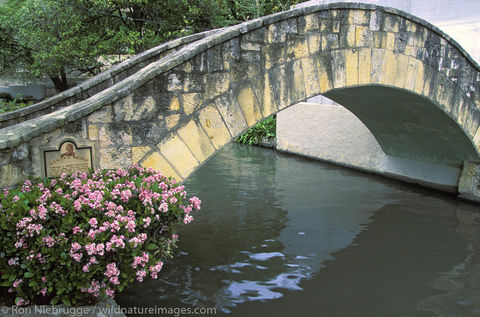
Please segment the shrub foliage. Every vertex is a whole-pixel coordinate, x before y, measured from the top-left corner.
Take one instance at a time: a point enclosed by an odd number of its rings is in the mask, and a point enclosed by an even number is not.
[[[0,94],[0,99],[4,99],[6,100],[4,101],[0,100],[0,114],[24,108],[33,104],[33,100],[24,98],[20,95],[18,95],[13,99],[9,98],[10,96],[7,94],[3,95],[8,98],[2,98],[1,97],[3,96]]]
[[[244,133],[235,139],[235,142],[243,144],[250,144],[248,145],[257,144],[264,139],[270,139],[276,137],[276,116],[271,116],[248,130]]]
[[[128,169],[81,172],[68,176],[64,174],[57,179],[43,180],[26,180],[22,186],[14,189],[5,189],[0,195],[0,260],[1,286],[8,288],[8,292],[15,295],[15,302],[18,306],[47,301],[53,304],[61,303],[68,305],[85,303],[94,301],[99,297],[114,297],[115,291],[122,291],[125,286],[135,280],[142,281],[146,276],[156,279],[165,259],[170,257],[178,239],[176,228],[178,224],[193,221],[190,211],[200,209],[200,200],[194,196],[188,199],[184,186],[154,170],[134,166]]]

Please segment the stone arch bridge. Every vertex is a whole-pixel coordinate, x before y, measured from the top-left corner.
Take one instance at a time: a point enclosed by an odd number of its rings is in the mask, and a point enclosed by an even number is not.
[[[368,127],[387,154],[418,161],[461,167],[466,163],[460,184],[467,196],[479,194],[474,174],[480,151],[480,73],[478,64],[450,37],[426,21],[394,9],[364,4],[338,3],[299,8],[250,21],[242,24],[171,42],[153,50],[143,57],[135,57],[121,65],[121,76],[111,71],[99,75],[81,86],[14,114],[0,116],[0,154],[1,170],[0,185],[12,185],[27,176],[50,176],[48,154],[59,150],[66,141],[74,143],[78,150],[88,149],[89,163],[93,168],[110,168],[125,167],[135,163],[160,170],[165,174],[181,180],[187,177],[220,148],[250,127],[285,108],[319,94],[339,102],[352,112]]]

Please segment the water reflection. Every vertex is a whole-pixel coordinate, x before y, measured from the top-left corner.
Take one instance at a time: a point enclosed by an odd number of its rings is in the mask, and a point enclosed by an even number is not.
[[[471,205],[469,209],[465,208],[458,209],[456,214],[458,222],[456,230],[460,235],[464,236],[465,240],[469,242],[466,247],[468,254],[463,261],[453,266],[450,270],[440,273],[430,284],[432,288],[442,293],[430,296],[420,301],[418,305],[418,310],[431,312],[436,316],[448,317],[465,316],[480,316],[480,215]]]
[[[174,260],[165,266],[161,279],[134,285],[122,293],[117,300],[121,306],[176,307],[194,306],[216,307],[220,316],[223,312],[232,316],[299,315],[352,316],[457,316],[460,311],[477,316],[479,305],[480,260],[478,254],[480,225],[477,206],[462,203],[441,195],[352,171],[278,154],[273,151],[231,144],[220,152],[195,173],[186,183],[187,189],[202,198],[202,210],[195,221],[182,229],[179,249]]]

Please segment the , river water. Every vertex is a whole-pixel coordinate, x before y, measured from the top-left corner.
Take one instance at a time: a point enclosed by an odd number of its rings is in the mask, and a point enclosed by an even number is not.
[[[480,316],[480,206],[457,200],[453,197],[406,184],[261,148],[230,144],[220,151],[184,182],[190,195],[195,193],[202,201],[202,210],[196,213],[195,221],[180,229],[180,243],[174,259],[166,264],[158,280],[149,280],[132,285],[116,298],[120,307],[152,307],[163,313],[162,308],[168,308],[178,316],[181,308],[203,312],[194,308],[216,308],[216,316],[420,316]]]

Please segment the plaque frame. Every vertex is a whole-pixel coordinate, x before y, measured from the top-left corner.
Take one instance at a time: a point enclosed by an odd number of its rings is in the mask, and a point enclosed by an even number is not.
[[[76,151],[81,150],[89,150],[89,157],[87,158],[90,162],[90,168],[94,170],[97,168],[97,160],[95,148],[96,142],[84,142],[84,140],[79,140],[75,138],[69,137],[65,137],[59,141],[55,142],[57,146],[53,145],[46,147],[46,146],[39,148],[40,155],[41,177],[45,177],[49,179],[55,178],[56,176],[48,175],[47,172],[48,171],[47,166],[48,163],[47,158],[47,153],[58,152],[61,158],[61,150],[65,143],[73,143]]]

